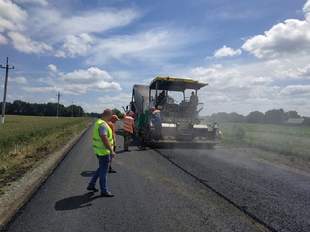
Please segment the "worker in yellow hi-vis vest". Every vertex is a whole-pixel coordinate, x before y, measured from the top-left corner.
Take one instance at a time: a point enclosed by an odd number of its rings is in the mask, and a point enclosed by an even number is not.
[[[124,140],[124,151],[129,151],[129,144],[134,132],[134,113],[131,111],[128,111],[124,117],[123,122]]]
[[[110,109],[106,109],[102,114],[102,118],[97,120],[94,126],[93,131],[93,150],[97,157],[99,162],[99,166],[92,178],[86,190],[93,191],[99,191],[95,187],[97,179],[100,179],[99,183],[100,183],[101,196],[106,197],[113,197],[114,195],[109,192],[107,186],[107,176],[109,165],[111,158],[115,156],[115,153],[113,148],[114,144],[113,138],[113,134],[112,130],[108,124],[112,116],[112,112]]]

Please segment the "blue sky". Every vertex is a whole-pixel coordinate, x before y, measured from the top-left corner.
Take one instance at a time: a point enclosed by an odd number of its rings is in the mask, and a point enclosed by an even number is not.
[[[157,75],[185,76],[209,83],[209,87],[200,92],[200,99],[205,104],[204,115],[222,111],[234,111],[245,114],[253,110],[263,111],[274,108],[294,109],[305,115],[310,115],[309,99],[310,95],[310,67],[308,61],[310,57],[310,1],[302,0],[263,0],[259,1],[237,0],[206,0],[184,1],[176,0],[158,1],[142,0],[136,1],[114,0],[72,0],[66,1],[52,0],[0,0],[0,58],[3,64],[7,55],[16,69],[10,73],[9,92],[8,100],[20,99],[33,102],[55,101],[57,91],[62,92],[62,103],[66,105],[73,103],[82,105],[86,110],[99,112],[106,107],[119,107],[129,102],[132,85],[136,83],[147,83]],[[1,76],[2,84],[4,72]]]

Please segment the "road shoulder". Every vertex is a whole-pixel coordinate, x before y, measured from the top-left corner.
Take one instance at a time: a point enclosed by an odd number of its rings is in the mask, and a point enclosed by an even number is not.
[[[8,187],[4,189],[4,194],[0,196],[0,230],[4,228],[10,221],[15,215],[18,211],[31,197],[64,158],[76,143],[80,140],[91,125],[90,125],[80,133],[73,138],[61,149],[51,154],[36,167],[26,173],[23,177],[16,181],[11,183]]]

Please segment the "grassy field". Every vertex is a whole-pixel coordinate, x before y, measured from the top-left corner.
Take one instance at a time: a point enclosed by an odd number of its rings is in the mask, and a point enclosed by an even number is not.
[[[7,116],[5,125],[0,125],[0,194],[1,192],[1,188],[10,182],[16,180],[50,153],[65,145],[72,137],[84,129],[92,119],[88,118],[65,118],[45,117],[19,116]]]
[[[258,148],[264,149],[270,151],[278,152],[282,154],[292,156],[292,158],[297,157],[301,158],[305,160],[310,161],[310,127],[305,127],[282,125],[260,124],[238,123],[222,123],[220,127],[224,134],[223,139],[224,143],[228,144],[243,145],[252,146]]]

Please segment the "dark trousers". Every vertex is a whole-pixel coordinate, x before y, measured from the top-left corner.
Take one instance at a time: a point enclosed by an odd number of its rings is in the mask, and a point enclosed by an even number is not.
[[[108,191],[107,184],[107,177],[110,160],[110,155],[100,156],[97,155],[98,160],[99,162],[99,166],[98,168],[91,179],[90,183],[88,184],[91,186],[95,186],[98,178],[99,178],[99,180],[101,192],[106,192]]]
[[[112,161],[113,159],[114,158],[110,157],[109,170],[111,171],[112,170],[112,166],[110,165],[112,165]],[[113,146],[113,151],[116,152],[116,146]]]
[[[129,150],[129,145],[131,141],[132,135],[132,134],[128,132],[124,132],[124,150],[127,151]]]

